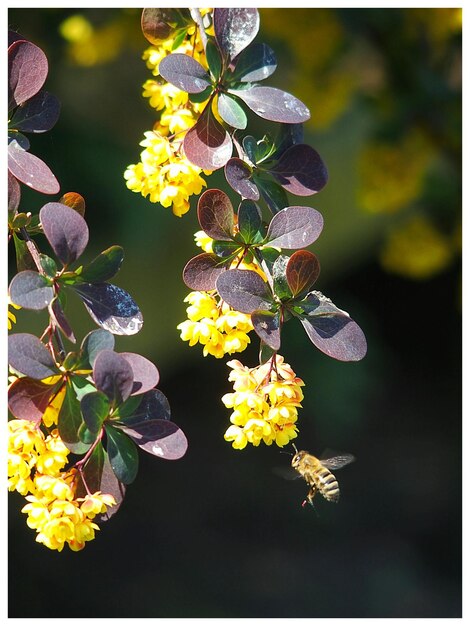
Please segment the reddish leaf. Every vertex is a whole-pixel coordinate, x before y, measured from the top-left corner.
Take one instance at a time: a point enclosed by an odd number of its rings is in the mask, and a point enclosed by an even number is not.
[[[46,56],[39,47],[28,41],[22,40],[18,40],[8,47],[9,93],[9,109],[15,106],[20,105],[33,96],[40,90],[44,83],[48,72],[48,64]]]
[[[69,265],[78,259],[85,249],[88,243],[89,233],[88,227],[83,217],[78,213],[72,209],[60,203],[53,202],[43,206],[39,214],[42,227],[47,238],[55,253],[64,265]]]
[[[50,195],[58,193],[60,189],[59,183],[54,175],[47,165],[40,159],[34,155],[24,150],[15,139],[8,144],[8,167],[12,174],[21,182],[38,192]]]
[[[50,130],[54,126],[58,119],[60,112],[60,103],[57,97],[45,91],[41,91],[21,106],[17,108],[10,122],[9,127],[23,132],[40,133]]]
[[[278,351],[281,345],[280,326],[280,322],[279,313],[274,313],[267,311],[255,311],[251,314],[251,318],[253,325],[255,331],[262,341],[265,344],[274,351]]]
[[[101,350],[97,356],[93,365],[93,378],[97,389],[105,394],[111,401],[115,405],[119,405],[128,398],[133,390],[133,380],[134,378],[132,366],[124,357],[111,350]]]
[[[21,195],[21,191],[20,186],[17,180],[8,169],[8,210],[13,213],[16,214],[18,207],[20,203]]]
[[[183,271],[183,282],[191,289],[197,291],[211,291],[215,288],[217,277],[226,270],[224,262],[214,254],[207,253],[203,253],[189,260]]]
[[[232,60],[253,41],[257,34],[259,29],[259,14],[256,8],[215,8],[213,14],[213,21],[216,40],[219,47],[223,54]]]
[[[55,297],[52,301],[49,306],[49,312],[52,318],[63,333],[72,343],[75,343],[76,341],[73,331],[67,318],[58,297]]]
[[[85,201],[83,197],[79,194],[75,192],[69,192],[62,195],[58,202],[65,205],[79,213],[83,218],[85,213]]]
[[[173,53],[163,58],[159,64],[159,73],[164,79],[182,90],[189,93],[200,93],[206,89],[211,82],[210,76],[201,64],[190,56],[185,54]]]
[[[8,336],[8,358],[10,366],[18,372],[36,380],[41,380],[58,374],[58,371],[49,351],[36,336],[26,333],[17,333]]]
[[[199,200],[197,209],[198,219],[201,227],[207,235],[213,239],[218,240],[230,241],[233,237],[234,223],[234,211],[230,200],[226,194],[222,191],[217,189],[209,189],[202,194]]]
[[[47,385],[40,381],[26,377],[17,379],[9,388],[8,393],[8,408],[16,419],[21,419],[39,422],[48,406],[52,396],[56,390],[55,385]]]
[[[211,171],[223,167],[232,155],[232,141],[228,133],[213,116],[210,110],[210,107],[206,107],[196,124],[186,133],[183,144],[185,155],[192,163],[205,170]]]
[[[249,270],[228,270],[219,276],[216,283],[217,289],[222,299],[234,309],[242,313],[246,313],[250,314],[257,310],[269,310],[273,305],[273,296],[268,286],[256,272]]]
[[[159,383],[159,372],[155,365],[150,361],[139,354],[125,352],[120,354],[131,366],[133,374],[133,383],[131,395],[135,395],[142,394],[154,388]]]
[[[233,157],[225,164],[225,176],[228,183],[238,194],[244,198],[251,200],[259,200],[259,192],[255,183],[251,180],[252,172],[252,168],[243,160],[237,157]]]
[[[142,10],[141,25],[142,31],[146,39],[153,45],[158,45],[169,37],[178,21],[178,15],[177,10],[170,8],[146,8]]]
[[[266,238],[267,242],[273,247],[277,247],[287,249],[294,249],[306,247],[315,241],[319,236],[323,228],[323,218],[321,214],[311,207],[295,206],[291,206],[283,209],[274,215],[269,225]]]
[[[169,420],[147,420],[137,424],[133,424],[132,427],[123,427],[122,430],[141,448],[147,452],[154,455],[167,460],[176,460],[181,458],[186,452],[188,445],[187,439],[183,432],[177,425]]]
[[[286,277],[287,283],[294,297],[298,295],[302,292],[311,288],[311,287],[317,279],[320,273],[320,265],[316,255],[306,250],[299,250],[290,257],[286,267]]]

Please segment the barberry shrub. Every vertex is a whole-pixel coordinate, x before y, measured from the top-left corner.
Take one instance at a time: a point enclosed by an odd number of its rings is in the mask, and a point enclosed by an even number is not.
[[[187,440],[180,428],[172,421],[168,400],[158,388],[159,373],[155,365],[143,356],[132,352],[117,353],[114,348],[114,335],[133,335],[141,329],[144,317],[131,295],[111,281],[123,262],[123,248],[114,244],[91,260],[85,260],[89,231],[85,218],[85,201],[79,193],[70,192],[43,206],[37,216],[20,210],[22,183],[43,194],[56,195],[61,187],[46,163],[28,151],[30,146],[25,134],[49,131],[58,119],[60,107],[56,97],[42,90],[48,71],[46,55],[35,44],[12,32],[9,37],[8,225],[10,242],[15,246],[17,271],[9,285],[9,302],[13,307],[45,312],[45,326],[40,338],[30,333],[12,333],[9,337],[9,378],[8,405],[12,418],[8,424],[8,486],[27,498],[22,511],[28,515],[27,525],[37,531],[36,540],[51,549],[62,550],[66,544],[74,551],[81,550],[99,528],[96,522],[108,520],[118,509],[124,497],[126,488],[135,479],[138,469],[138,448],[163,459],[172,460],[182,458],[187,448]],[[67,315],[70,293],[75,293],[98,328],[78,342]],[[34,237],[44,234],[52,252],[51,256],[40,251]],[[9,327],[16,321],[15,315],[9,312]]]
[[[255,335],[260,341],[259,364],[250,368],[235,360],[228,363],[235,392],[222,397],[224,405],[233,410],[225,437],[238,450],[250,443],[283,446],[298,435],[297,410],[301,405],[303,382],[280,355],[282,328],[290,319],[297,319],[311,342],[322,352],[340,361],[358,361],[366,355],[366,337],[357,323],[322,293],[313,289],[320,272],[319,259],[308,247],[317,240],[323,229],[323,216],[315,208],[289,203],[289,196],[311,196],[321,191],[328,181],[327,168],[317,151],[303,140],[303,124],[311,117],[308,107],[291,93],[264,84],[277,68],[275,53],[267,44],[255,42],[261,20],[256,8],[217,8],[212,10],[144,9],[142,16],[142,32],[151,45],[142,55],[155,78],[145,81],[143,94],[160,114],[152,130],[146,132],[139,164],[129,166],[125,173],[128,188],[166,207],[171,206],[178,217],[190,210],[190,195],[198,195],[207,184],[203,176],[223,168],[228,191],[234,191],[241,198],[236,209],[224,189],[209,188],[200,195],[196,209],[200,228],[194,237],[202,252],[188,261],[183,271],[183,281],[191,291],[187,297],[187,319],[178,325],[183,341],[203,345],[203,354],[219,358],[244,351]],[[275,124],[273,132],[258,138],[247,130],[252,114]]]

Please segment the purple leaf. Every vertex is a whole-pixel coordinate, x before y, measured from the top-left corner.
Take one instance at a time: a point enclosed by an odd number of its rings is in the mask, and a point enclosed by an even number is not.
[[[58,119],[60,112],[60,103],[57,97],[45,91],[41,91],[26,102],[21,106],[17,108],[10,122],[10,127],[22,132],[41,133],[49,130],[54,126]]]
[[[44,83],[48,72],[48,64],[46,56],[39,47],[28,41],[22,40],[18,40],[8,48],[9,90],[9,109],[15,106],[20,105],[33,96],[40,90]]]
[[[229,134],[213,116],[210,110],[210,107],[206,107],[195,125],[187,131],[183,144],[185,155],[192,163],[204,170],[212,171],[223,167],[232,155],[233,144]]]
[[[8,169],[8,210],[13,213],[16,214],[18,207],[20,203],[21,195],[21,191],[20,186],[17,180]]]
[[[257,186],[251,179],[252,173],[252,169],[248,164],[238,157],[233,157],[225,164],[225,176],[228,183],[242,198],[253,200],[259,200],[259,192]]]
[[[186,452],[188,445],[187,439],[183,432],[177,425],[170,421],[157,419],[155,420],[149,420],[136,424],[131,427],[122,427],[122,429],[138,446],[147,452],[154,455],[167,460],[176,460],[181,458]]]
[[[155,365],[150,361],[139,354],[125,352],[120,354],[131,366],[133,374],[133,385],[131,395],[136,395],[145,393],[155,387],[159,381],[159,372]]]
[[[54,297],[54,292],[53,288],[44,276],[33,270],[24,270],[15,275],[10,284],[9,291],[12,302],[24,308],[34,310],[41,310],[47,307]]]
[[[226,269],[224,262],[214,254],[207,253],[203,253],[190,259],[183,270],[183,282],[191,289],[197,291],[210,291],[215,289],[217,277],[227,270]]]
[[[244,90],[228,90],[245,102],[249,108],[262,118],[272,121],[292,124],[306,122],[310,117],[310,111],[302,102],[290,94],[277,88],[260,86],[255,86],[250,89]]]
[[[213,21],[216,41],[223,55],[232,60],[253,41],[257,34],[259,29],[259,14],[256,8],[215,8],[213,12]]]
[[[15,177],[21,182],[38,192],[50,195],[58,193],[60,189],[59,183],[54,175],[47,165],[40,159],[34,155],[24,150],[15,139],[8,144],[8,168]]]
[[[279,313],[273,313],[269,311],[255,311],[251,314],[251,318],[253,325],[255,331],[262,341],[274,351],[278,351],[281,345],[280,328],[280,322]]]
[[[63,333],[72,343],[77,343],[72,329],[69,323],[58,297],[54,297],[52,301],[49,306],[49,312],[51,317]]]
[[[98,390],[104,393],[111,401],[115,405],[119,405],[129,397],[133,389],[133,370],[131,364],[122,356],[111,350],[101,350],[94,361],[93,370],[93,379]]]
[[[351,319],[348,313],[339,309],[327,298],[319,292],[310,293],[301,305],[308,313],[299,318],[311,342],[320,350],[329,356],[341,361],[359,361],[367,354],[367,343],[363,332],[356,322]]]
[[[252,313],[257,310],[270,310],[273,304],[273,296],[268,286],[256,272],[249,270],[235,270],[228,270],[219,276],[216,282],[216,287],[222,299],[234,309],[242,313]]]
[[[112,284],[106,283],[98,283],[92,284],[84,283],[71,286],[79,295],[93,320],[100,326],[111,333],[119,335],[133,335],[141,330],[143,323],[143,317],[137,305],[130,295],[124,290]]]
[[[165,395],[159,389],[151,389],[142,395],[142,399],[137,408],[132,413],[121,420],[128,426],[148,420],[171,420],[171,411],[169,403]]]
[[[269,225],[266,239],[270,246],[288,249],[294,249],[306,247],[315,241],[319,236],[323,227],[323,218],[321,214],[313,208],[300,206],[290,206],[276,213],[272,219]]]
[[[198,219],[201,227],[207,235],[213,239],[218,240],[230,241],[233,237],[234,223],[234,211],[230,200],[226,194],[222,191],[217,189],[209,189],[202,194],[199,200],[197,209]]]
[[[96,517],[97,521],[102,522],[108,521],[118,510],[124,498],[126,490],[126,486],[117,479],[111,466],[107,452],[103,450],[104,457],[101,470],[99,473],[99,482],[96,490],[100,490],[103,493],[113,495],[117,505],[107,508],[106,514],[100,514]],[[96,447],[102,450],[102,446],[98,446]],[[88,473],[87,476],[87,484],[89,484],[88,479]],[[88,463],[86,467],[88,470]]]
[[[42,419],[42,417],[50,402],[52,396],[56,391],[55,385],[47,385],[40,381],[26,377],[15,380],[8,390],[8,408],[16,419],[21,419],[38,422]]]
[[[159,73],[164,79],[182,90],[189,93],[199,93],[205,90],[211,83],[211,79],[209,75],[202,65],[190,56],[185,54],[173,53],[163,58],[159,64]]]
[[[176,10],[171,8],[146,8],[142,10],[141,25],[142,31],[146,39],[153,45],[159,45],[162,41],[167,40],[174,29],[179,20],[179,16]]]
[[[25,333],[12,334],[8,338],[8,353],[9,365],[18,372],[24,375],[37,380],[41,380],[58,374],[58,370],[50,353],[44,345],[38,338],[31,334]]]
[[[66,267],[75,261],[81,256],[87,245],[89,237],[89,231],[86,222],[82,216],[72,209],[60,203],[51,202],[43,206],[39,214],[42,227],[45,235],[57,256]]]
[[[326,185],[328,178],[327,168],[318,153],[310,146],[306,144],[298,144],[290,147],[283,153],[275,166],[269,170],[274,177],[286,190],[295,195],[304,196],[312,195],[318,192]]]
[[[242,51],[236,60],[236,65],[234,77],[241,82],[257,82],[266,79],[276,71],[277,64],[274,52],[269,46],[263,43],[255,43],[248,48]]]
[[[290,257],[286,267],[286,277],[287,283],[294,297],[306,290],[310,289],[317,279],[320,273],[320,265],[316,255],[306,250],[299,250]]]
[[[276,147],[276,151],[272,158],[279,158],[286,150],[295,145],[303,143],[303,138],[304,134],[303,129],[303,124],[284,124],[280,123],[279,130],[275,143]]]

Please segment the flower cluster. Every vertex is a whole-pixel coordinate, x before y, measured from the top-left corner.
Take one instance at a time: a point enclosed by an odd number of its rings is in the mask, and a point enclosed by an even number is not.
[[[204,356],[210,354],[220,359],[226,354],[231,354],[244,351],[250,341],[248,334],[253,328],[250,316],[234,310],[219,298],[215,293],[195,291],[189,293],[185,299],[190,305],[186,310],[188,319],[176,326],[181,332],[181,339],[189,342],[190,347],[200,342],[204,347],[203,352]]]
[[[206,183],[201,175],[202,170],[187,159],[182,150],[182,144],[185,132],[194,125],[207,102],[197,103],[190,102],[188,93],[159,78],[159,64],[168,54],[176,52],[190,55],[207,68],[207,63],[202,43],[195,27],[191,27],[182,43],[174,49],[175,38],[168,38],[157,46],[150,46],[142,56],[155,78],[146,80],[143,86],[143,95],[160,115],[152,130],[144,133],[145,139],[139,144],[145,148],[141,153],[139,163],[129,165],[124,174],[127,188],[148,198],[153,203],[159,202],[165,209],[171,206],[174,214],[180,217],[190,209],[189,196],[200,194]]]
[[[86,541],[92,540],[98,527],[92,520],[97,514],[106,512],[107,507],[116,504],[113,496],[97,492],[78,499],[75,494],[77,470],[63,471],[68,459],[69,451],[62,441],[56,429],[46,436],[35,422],[24,420],[10,420],[8,424],[8,487],[10,491],[16,491],[25,496],[28,502],[21,511],[28,515],[27,523],[29,527],[37,531],[36,541],[51,549],[61,551],[66,543],[74,552],[83,549]]]
[[[262,440],[268,446],[274,442],[281,448],[297,436],[296,422],[298,417],[297,411],[303,399],[302,387],[304,383],[294,372],[281,355],[277,355],[262,366],[248,368],[235,359],[227,363],[232,370],[228,379],[233,382],[234,393],[225,394],[222,399],[225,406],[233,409],[230,419],[232,424],[225,433],[224,437],[226,441],[232,442],[233,449],[244,449],[248,443],[258,446]]]

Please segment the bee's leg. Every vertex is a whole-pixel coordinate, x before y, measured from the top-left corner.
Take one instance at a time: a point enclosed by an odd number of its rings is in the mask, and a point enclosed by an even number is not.
[[[312,507],[313,505],[313,500],[317,490],[315,485],[313,485],[310,489],[307,495],[307,497],[302,503],[302,508],[303,506],[304,508],[307,503],[308,502]]]

